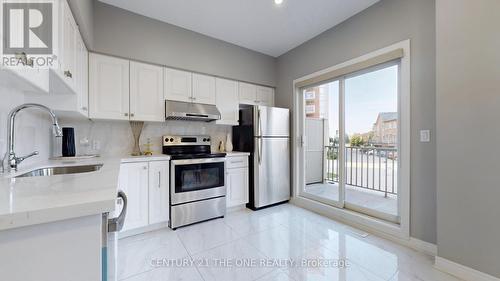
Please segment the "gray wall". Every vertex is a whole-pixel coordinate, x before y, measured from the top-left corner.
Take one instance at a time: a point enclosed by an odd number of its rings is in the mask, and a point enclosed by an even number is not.
[[[438,255],[445,258],[500,278],[500,167],[499,163],[500,149],[498,145],[500,141],[500,82],[500,38],[499,34],[500,18],[497,13],[500,9],[500,0],[437,0],[437,119],[438,139],[437,143],[438,223]]]
[[[68,2],[73,14],[78,25],[84,41],[86,44],[87,48],[92,49],[94,41],[94,18],[93,14],[94,6],[94,0],[68,0]]]
[[[435,129],[435,0],[383,0],[350,19],[283,55],[278,58],[278,85],[276,101],[277,105],[292,108],[293,104],[292,95],[292,81],[297,78],[337,64],[406,39],[411,39],[411,142],[411,236],[432,243],[436,243],[436,149],[434,137],[430,143],[419,143],[418,137],[420,129],[429,129],[434,133]]]
[[[190,70],[266,85],[276,86],[276,59],[272,57],[212,38],[169,24],[158,21],[142,16],[96,1],[94,5],[94,50],[100,52]]]

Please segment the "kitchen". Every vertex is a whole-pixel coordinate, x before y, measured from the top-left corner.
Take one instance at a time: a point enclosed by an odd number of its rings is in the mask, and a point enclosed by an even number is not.
[[[446,23],[476,22],[472,18],[491,19],[474,14],[453,19],[455,9],[486,13],[500,7],[491,3],[472,10],[465,0],[357,0],[313,1],[267,0],[263,1],[45,0],[1,0],[0,139],[0,279],[12,281],[63,281],[273,280],[498,280],[498,269],[489,262],[498,252],[486,233],[497,233],[492,224],[474,228],[478,235],[465,256],[456,242],[468,227],[487,220],[474,220],[452,225],[450,198],[462,202],[483,198],[480,205],[489,203],[482,195],[494,193],[482,184],[483,192],[463,200],[462,185],[442,175],[446,161],[442,155],[453,147],[439,142],[450,110],[440,95],[448,89],[435,86],[450,77],[435,72],[455,60],[439,59],[458,46],[443,43],[469,36]],[[378,143],[373,130],[377,116],[391,116],[391,142]],[[485,218],[494,207],[490,204],[486,212],[474,213]],[[451,226],[465,229],[454,234]],[[481,209],[468,208],[468,214]]]
[[[283,166],[281,173],[286,175],[278,198],[267,198],[261,203],[251,192],[249,183],[258,182],[259,177],[253,179],[254,162],[261,162],[271,156],[253,153],[253,134],[233,146],[245,145],[248,152],[233,151],[232,127],[239,125],[239,106],[255,110],[255,118],[261,118],[260,110],[273,112],[275,88],[232,79],[88,51],[70,6],[66,1],[56,1],[58,14],[58,68],[34,70],[29,67],[2,71],[2,81],[9,81],[5,88],[18,90],[8,94],[22,101],[23,105],[16,108],[8,108],[7,127],[1,131],[8,131],[5,156],[2,168],[8,175],[2,179],[2,204],[6,209],[2,211],[2,252],[25,256],[15,244],[21,242],[18,237],[26,235],[25,244],[36,243],[24,249],[41,253],[32,257],[33,261],[38,259],[51,260],[40,267],[34,266],[26,276],[18,274],[24,262],[4,262],[11,270],[1,273],[13,280],[29,280],[35,277],[56,280],[50,264],[65,268],[64,273],[73,274],[75,262],[83,264],[79,270],[87,272],[78,280],[96,280],[99,274],[109,276],[109,281],[117,277],[118,239],[166,228],[176,229],[187,225],[225,216],[227,210],[241,210],[247,204],[261,208],[272,204],[286,202],[290,198],[289,164]],[[26,116],[25,110],[43,120],[45,113],[53,119],[31,130],[32,138],[41,143],[28,148],[30,141],[18,141],[27,137],[24,125]],[[286,128],[280,135],[284,137],[283,156],[289,157],[288,131],[289,121],[288,110],[283,110],[280,126]],[[66,266],[65,253],[70,250],[77,259]],[[25,150],[35,148],[41,150],[19,158]],[[260,124],[252,115],[247,122],[256,122],[255,129],[262,129]],[[40,187],[35,193],[28,192],[32,183]],[[53,124],[51,135],[40,129]],[[32,204],[33,197],[41,196],[39,204]],[[66,275],[58,272],[60,280],[67,280]],[[68,233],[60,234],[60,229],[71,229]],[[47,235],[33,235],[45,231]],[[74,248],[74,242],[82,246]],[[62,252],[51,251],[55,247]]]

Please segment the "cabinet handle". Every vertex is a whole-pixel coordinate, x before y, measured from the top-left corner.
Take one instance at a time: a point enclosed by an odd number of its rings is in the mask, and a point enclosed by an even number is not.
[[[161,188],[161,172],[158,172],[158,188]]]
[[[81,108],[83,111],[87,111],[88,110],[87,107],[83,107]]]
[[[128,113],[124,113],[124,116],[128,116]]]
[[[130,116],[133,117],[136,115],[133,113],[131,113]]]
[[[72,74],[69,70],[65,70],[67,71],[64,71],[64,75],[69,78],[72,78]]]
[[[29,66],[33,67],[33,58],[28,58],[25,52],[21,52],[19,53],[15,53],[15,57],[21,61],[24,66]]]
[[[245,161],[231,161],[231,164],[243,163]]]
[[[146,170],[147,170],[147,166],[143,166],[143,169]]]

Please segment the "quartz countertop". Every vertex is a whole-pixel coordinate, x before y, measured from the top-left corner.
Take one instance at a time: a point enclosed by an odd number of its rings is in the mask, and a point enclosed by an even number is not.
[[[110,212],[115,209],[115,205],[117,194],[117,187],[121,158],[102,158],[101,157],[82,160],[50,160],[26,167],[22,167],[18,172],[9,174],[0,174],[0,230],[56,221]],[[50,167],[90,165],[103,164],[99,171],[87,173],[18,178],[14,177],[39,168]]]
[[[170,155],[156,154],[155,155],[145,156],[147,155],[135,156],[125,156],[121,158],[121,162],[124,163],[140,162],[157,161],[166,161],[170,160]]]
[[[237,151],[234,151],[230,152],[225,152],[227,157],[231,157],[244,156],[248,156],[251,154],[248,152],[241,152]]]

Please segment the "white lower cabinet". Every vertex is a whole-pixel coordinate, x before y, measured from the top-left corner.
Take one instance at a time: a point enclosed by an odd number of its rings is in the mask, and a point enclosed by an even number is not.
[[[234,156],[232,157],[227,157],[226,163],[227,167],[226,188],[227,188],[226,201],[226,207],[229,208],[243,205],[249,202],[249,181],[248,160],[248,156]]]
[[[160,223],[167,223],[169,218],[169,161],[152,161],[149,162],[122,163],[120,168],[119,189],[123,190],[126,194],[128,199],[128,204],[127,213],[124,226],[122,231],[127,231],[144,227]]]
[[[148,170],[148,162],[140,162],[138,163],[128,163],[122,164],[120,169],[119,188],[124,191],[128,199],[128,205],[125,222],[122,231],[143,227],[148,225],[148,179],[149,175]]]
[[[169,162],[161,161],[156,162],[150,162],[149,165],[149,224],[153,224],[165,222],[168,222],[169,218]]]

